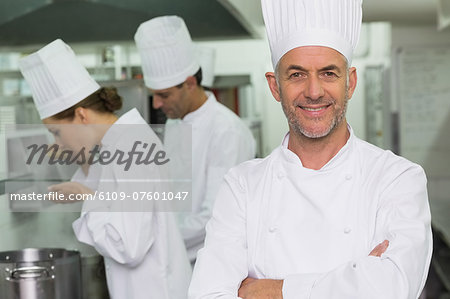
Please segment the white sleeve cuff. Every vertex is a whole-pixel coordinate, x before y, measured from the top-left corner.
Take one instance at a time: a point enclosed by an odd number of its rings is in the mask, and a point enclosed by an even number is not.
[[[320,274],[296,274],[286,277],[284,280],[282,289],[283,299],[309,299],[311,294],[312,289],[315,283],[320,276]]]

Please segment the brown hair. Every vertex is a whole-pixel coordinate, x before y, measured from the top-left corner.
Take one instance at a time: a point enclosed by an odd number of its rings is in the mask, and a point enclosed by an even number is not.
[[[117,89],[114,87],[103,87],[98,90],[84,99],[73,106],[51,117],[58,119],[64,119],[68,118],[73,119],[75,115],[75,110],[80,107],[88,108],[100,113],[111,113],[122,108],[122,100],[121,96],[117,93]]]
[[[201,86],[201,82],[203,78],[201,66],[198,71],[193,75],[192,75],[196,80],[198,86]],[[184,83],[186,82],[183,82],[181,83],[175,87],[180,88],[184,85]]]

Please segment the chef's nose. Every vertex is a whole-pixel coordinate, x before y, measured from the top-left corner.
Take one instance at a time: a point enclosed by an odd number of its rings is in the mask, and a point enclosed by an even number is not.
[[[163,102],[160,96],[156,95],[154,95],[153,98],[153,107],[154,109],[158,109],[162,107],[163,106]]]
[[[324,90],[320,78],[313,76],[311,76],[308,80],[306,86],[305,92],[305,96],[313,100],[321,99],[324,95]]]

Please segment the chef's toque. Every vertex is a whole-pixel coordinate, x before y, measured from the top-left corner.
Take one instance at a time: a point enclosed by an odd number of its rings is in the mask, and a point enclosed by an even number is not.
[[[272,62],[274,69],[284,54],[295,48],[305,46],[322,46],[334,49],[341,53],[347,59],[349,66],[351,64],[353,52],[357,45],[359,38],[362,19],[362,0],[261,0],[264,19],[272,56]]]
[[[155,90],[164,89],[176,86],[184,82],[186,78],[195,74],[199,69],[199,65],[197,61],[195,48],[188,30],[183,19],[177,16],[165,16],[154,18],[141,24],[138,28],[134,37],[141,59],[142,69],[146,86]]]
[[[201,85],[206,87],[211,88],[213,87],[214,77],[215,55],[215,49],[213,48],[201,46],[197,46],[197,55],[200,66],[202,70],[202,81]]]
[[[20,70],[31,90],[33,98],[41,119],[55,115],[73,106],[93,93],[100,88],[99,84],[93,79],[77,59],[71,48],[60,39],[57,39],[39,50],[20,60],[19,65]]]

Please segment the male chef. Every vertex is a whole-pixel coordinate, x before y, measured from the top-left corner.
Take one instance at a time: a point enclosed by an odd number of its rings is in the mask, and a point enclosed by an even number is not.
[[[205,90],[202,86],[202,71],[197,60],[197,51],[183,19],[177,16],[165,16],[154,18],[140,25],[135,35],[135,39],[142,61],[142,68],[146,85],[151,91],[153,95],[153,108],[161,109],[169,119],[166,125],[165,145],[172,159],[184,155],[187,147],[192,144],[192,157],[188,157],[192,164],[192,173],[188,173],[192,180],[192,211],[180,215],[179,224],[191,262],[195,262],[197,251],[203,246],[205,235],[205,226],[211,216],[213,204],[219,187],[225,173],[233,166],[255,157],[255,143],[251,132],[241,119],[232,111],[217,101],[213,93]],[[189,138],[175,132],[185,132],[187,126],[192,134],[192,139],[185,142],[179,142]],[[182,163],[173,163],[179,168],[183,168]],[[187,159],[179,159],[185,163]],[[181,169],[173,169],[174,173]]]
[[[347,102],[351,98],[357,83],[356,69],[351,67],[352,55],[359,38],[362,16],[361,0],[262,0],[262,6],[275,72],[268,72],[266,76],[272,94],[281,105],[289,125],[289,132],[278,147],[266,158],[246,162],[228,172],[218,194],[212,217],[208,224],[205,245],[199,252],[189,292],[189,299],[233,299],[239,297],[245,299],[305,299],[356,298],[410,299],[418,298],[426,280],[432,249],[432,243],[425,174],[420,166],[374,146],[356,137],[345,116]]]

